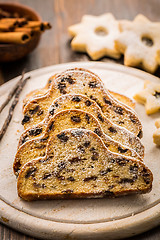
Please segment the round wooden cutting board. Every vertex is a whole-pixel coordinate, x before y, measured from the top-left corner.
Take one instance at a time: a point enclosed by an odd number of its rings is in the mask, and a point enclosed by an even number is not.
[[[135,93],[143,88],[144,80],[160,83],[159,79],[145,72],[115,64],[96,62],[76,62],[51,66],[46,68],[36,70],[26,74],[26,76],[30,75],[31,79],[27,83],[21,94],[19,102],[15,109],[13,117],[5,135],[0,144],[0,221],[13,228],[24,233],[37,237],[47,239],[119,239],[134,235],[150,229],[160,223],[160,149],[153,144],[152,135],[156,129],[154,125],[155,120],[158,116],[158,113],[151,116],[146,116],[144,106],[136,103],[136,111],[139,117],[142,122],[144,135],[142,141],[145,147],[145,154],[144,163],[152,170],[154,179],[152,191],[148,194],[127,196],[113,199],[98,199],[64,200],[41,201],[27,202],[20,199],[17,194],[16,178],[13,173],[12,167],[18,143],[18,140],[23,130],[21,125],[22,115],[22,101],[26,94],[37,88],[43,87],[46,83],[49,77],[55,73],[63,71],[69,68],[78,67],[82,67],[91,70],[100,76],[106,87],[110,89],[126,95],[132,97]],[[9,89],[13,87],[19,78],[16,78],[3,85],[0,89],[0,103],[1,105],[7,95]],[[9,106],[0,114],[0,128],[5,119]]]

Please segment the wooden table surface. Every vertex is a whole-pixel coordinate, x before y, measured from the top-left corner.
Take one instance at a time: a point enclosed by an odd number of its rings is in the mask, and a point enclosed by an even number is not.
[[[29,55],[23,59],[12,63],[0,63],[0,85],[21,74],[23,70],[29,71],[51,65],[62,63],[78,61],[92,61],[86,54],[72,52],[70,45],[70,38],[67,32],[67,27],[73,24],[80,22],[82,16],[85,14],[99,15],[110,11],[118,19],[126,18],[131,20],[139,13],[143,14],[153,21],[160,21],[160,0],[95,0],[33,0],[12,0],[12,2],[18,2],[29,6],[36,10],[45,21],[49,21],[53,27],[50,31],[46,31],[42,36],[41,40],[37,48]],[[0,240],[35,240],[35,238],[29,237],[15,231],[1,224],[0,225]],[[127,239],[134,240],[160,240],[160,227],[156,227],[156,228],[137,236]],[[104,58],[100,61],[106,62],[115,60],[108,58]],[[160,77],[160,69],[158,69],[155,74],[155,75]],[[123,60],[122,58],[116,62],[123,64]],[[6,0],[3,2],[11,2],[11,0]]]

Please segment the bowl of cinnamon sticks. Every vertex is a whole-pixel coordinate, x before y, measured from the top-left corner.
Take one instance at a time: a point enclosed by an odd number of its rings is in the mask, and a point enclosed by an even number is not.
[[[22,58],[31,52],[38,45],[40,38],[41,34],[47,29],[51,28],[50,22],[43,22],[38,14],[32,9],[27,6],[22,5],[15,3],[0,3],[0,62],[5,62],[14,61]]]

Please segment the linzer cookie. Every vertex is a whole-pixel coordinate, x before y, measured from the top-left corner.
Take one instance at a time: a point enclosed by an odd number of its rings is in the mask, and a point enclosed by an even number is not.
[[[74,68],[76,69],[66,71],[55,78],[52,84],[52,88],[42,97],[38,97],[29,102],[24,109],[24,120],[23,118],[22,123],[25,129],[35,125],[40,122],[44,119],[48,111],[50,105],[52,104],[53,100],[62,95],[67,94],[81,94],[85,95],[96,102],[100,107],[104,115],[114,123],[123,127],[134,133],[137,136],[142,137],[142,126],[137,116],[134,111],[122,104],[111,96],[107,90],[106,91],[101,80],[98,76],[90,72]]]
[[[50,140],[47,147],[46,157],[34,160],[24,165],[18,177],[17,190],[18,188],[18,195],[25,200],[29,201],[43,199],[59,199],[80,198],[113,197],[125,195],[133,193],[148,193],[152,188],[153,177],[151,172],[141,161],[109,152],[102,141],[94,132],[83,129],[70,129],[59,133]],[[82,151],[78,150],[81,145],[84,150]]]
[[[154,83],[149,82],[151,81],[145,81],[144,85],[144,89],[141,91],[140,91],[134,95],[134,99],[138,102],[145,105],[145,109],[147,114],[152,114],[160,111],[160,84]]]
[[[114,45],[114,41],[117,37],[119,34],[119,28],[118,23],[115,19],[113,15],[111,13],[107,13],[100,16],[96,16],[88,15],[83,16],[82,19],[81,23],[73,25],[68,28],[68,30],[73,39],[71,43],[72,50],[80,52],[87,52],[90,57],[94,60],[100,59],[101,58],[105,56],[109,56],[114,58],[118,58],[120,57],[120,53],[116,49]]]
[[[98,121],[90,114],[86,112],[79,110],[66,110],[60,112],[50,119],[47,126],[44,134],[40,137],[33,140],[28,141],[21,146],[18,150],[15,157],[14,166],[14,171],[17,175],[22,166],[33,159],[44,156],[46,152],[46,145],[53,135],[57,134],[65,129],[77,128],[88,129],[96,133],[103,141],[109,151],[124,155],[137,158],[137,159],[142,160],[138,154],[139,153],[143,155],[143,145],[139,143],[139,145],[136,150],[137,152],[132,149],[132,150],[126,146],[122,145],[118,142],[112,140],[109,136],[105,135]],[[78,151],[83,152],[85,151],[85,147],[79,144]],[[67,156],[68,153],[63,152]]]
[[[138,15],[137,15],[133,21],[129,21],[125,20],[120,21],[120,29],[121,33],[115,41],[115,46],[117,50],[118,51],[123,54],[124,54],[124,64],[127,66],[136,66],[141,67],[145,70],[151,73],[154,73],[158,67],[158,63],[156,58],[157,56],[157,51],[160,50],[160,44],[159,46],[160,39],[159,35],[160,29],[160,23],[158,22],[153,22],[149,21],[146,17],[140,14]]]
[[[19,142],[19,146],[26,142],[27,141],[36,138],[45,134],[49,119],[51,119],[54,115],[63,110],[70,109],[77,109],[82,110],[93,115],[99,122],[103,130],[103,132],[114,140],[119,142],[121,144],[133,149],[143,158],[144,154],[144,148],[140,141],[140,139],[130,132],[124,128],[121,127],[115,124],[114,124],[105,117],[102,112],[100,107],[92,100],[88,98],[84,95],[75,95],[77,94],[71,95],[65,94],[54,101],[50,107],[47,115],[43,122],[40,123],[31,128],[27,129],[22,135]]]

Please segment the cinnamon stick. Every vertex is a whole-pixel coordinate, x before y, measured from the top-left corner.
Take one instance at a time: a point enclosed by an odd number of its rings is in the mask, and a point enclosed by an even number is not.
[[[0,25],[1,23],[6,24],[12,24],[14,26],[18,25],[18,20],[15,18],[4,18],[0,19]]]
[[[30,28],[41,27],[42,23],[41,21],[28,21],[28,22],[25,26],[25,27]]]
[[[0,22],[0,31],[6,31],[4,32],[13,31],[14,30],[14,26],[15,27],[13,23],[6,23]]]
[[[18,32],[0,32],[0,43],[8,43],[23,44],[27,42],[31,39],[31,37],[28,33]]]
[[[28,20],[25,18],[16,18],[17,22],[18,22],[18,26],[21,27],[25,25],[26,23],[27,25]]]
[[[28,23],[24,26],[28,28],[34,28],[32,29],[36,28],[40,28],[42,32],[43,31],[47,29],[50,29],[51,27],[50,23],[48,22],[34,21],[28,21]]]
[[[20,94],[28,79],[30,79],[30,77],[25,78],[22,82],[21,80],[21,83],[16,91],[14,100],[13,101],[9,109],[7,117],[0,131],[0,140],[1,140],[6,132],[7,129],[12,118],[14,110],[19,100],[19,98]]]
[[[44,29],[51,29],[52,27],[50,23],[48,22],[43,22]]]
[[[26,33],[31,35],[29,36],[33,36],[35,34],[33,33],[37,31],[34,29],[35,30],[28,28],[22,27],[18,27],[14,29],[14,32],[21,32]],[[37,32],[40,32],[40,28],[39,31]]]

